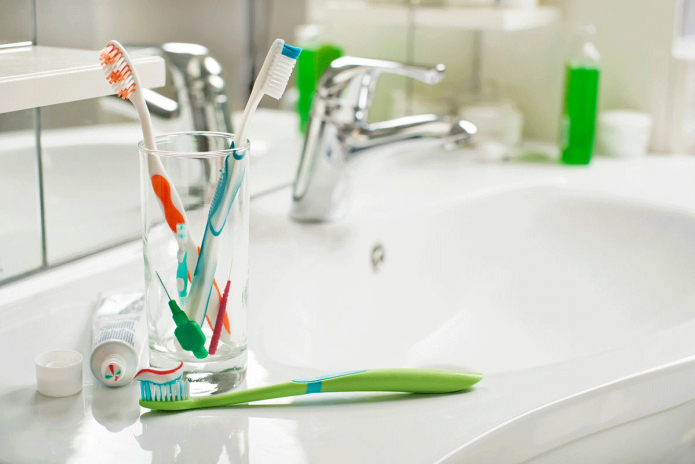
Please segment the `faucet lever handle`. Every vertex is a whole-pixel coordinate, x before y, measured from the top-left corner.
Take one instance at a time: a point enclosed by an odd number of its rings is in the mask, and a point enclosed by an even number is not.
[[[324,100],[340,99],[356,111],[366,111],[371,102],[379,76],[383,73],[399,75],[415,79],[431,85],[441,82],[444,76],[445,67],[442,63],[432,66],[412,65],[389,61],[345,56],[334,60],[322,76],[317,87],[317,93]]]
[[[365,74],[378,75],[382,73],[387,73],[405,76],[430,84],[437,84],[443,79],[445,67],[442,63],[434,66],[410,65],[392,61],[379,60],[346,56],[334,60],[324,73],[320,81],[321,87],[329,92],[362,77]]]

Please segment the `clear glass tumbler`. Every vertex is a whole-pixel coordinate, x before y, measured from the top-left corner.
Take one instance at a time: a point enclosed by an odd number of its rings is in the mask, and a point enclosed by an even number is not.
[[[249,144],[230,150],[233,134],[213,132],[167,133],[156,138],[156,150],[147,149],[142,140],[139,144],[141,183],[141,201],[143,220],[143,244],[150,359],[151,366],[166,368],[178,365],[179,361],[184,361],[184,378],[191,382],[191,396],[207,395],[230,390],[244,380],[247,365],[246,342],[246,314],[248,279],[249,200],[248,179]],[[237,175],[227,175],[227,182],[239,181],[238,171],[242,173],[238,190],[221,232],[213,227],[204,246],[207,251],[199,255],[218,261],[214,267],[214,283],[207,288],[198,280],[198,292],[210,297],[197,316],[205,338],[205,349],[209,350],[221,296],[229,279],[230,287],[226,307],[226,315],[216,352],[200,358],[182,348],[175,335],[176,325],[168,302],[172,299],[193,319],[191,304],[199,261],[196,257],[208,227],[208,218],[218,182],[225,166]],[[177,211],[177,196],[185,211]]]

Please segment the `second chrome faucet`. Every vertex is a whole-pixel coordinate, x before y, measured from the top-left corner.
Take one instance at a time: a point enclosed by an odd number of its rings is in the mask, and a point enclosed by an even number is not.
[[[379,76],[384,72],[413,78],[428,84],[438,84],[443,78],[444,66],[440,64],[432,67],[405,65],[395,62],[349,57],[344,57],[334,61],[322,76],[316,90],[299,168],[293,189],[293,200],[290,216],[295,220],[303,222],[321,222],[335,219],[343,215],[351,187],[350,168],[354,160],[362,158],[364,154],[418,147],[425,147],[466,141],[477,131],[472,123],[459,119],[429,114],[410,116],[377,123],[367,123],[367,117]]]

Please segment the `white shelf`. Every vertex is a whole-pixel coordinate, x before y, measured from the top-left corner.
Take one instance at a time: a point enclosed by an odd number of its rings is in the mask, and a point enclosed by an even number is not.
[[[509,31],[529,29],[543,26],[556,22],[560,17],[560,10],[556,7],[544,6],[524,8],[443,6],[444,7],[419,7],[412,10],[414,24],[418,27],[437,29],[464,30],[486,30]],[[411,13],[408,7],[400,5],[376,4],[361,0],[350,1],[342,0],[332,0],[327,2],[321,19],[327,23],[344,23],[386,25],[407,25]]]
[[[98,51],[39,46],[0,49],[0,113],[8,112],[98,97],[113,94],[111,87],[106,80],[99,64]],[[143,87],[152,88],[163,86],[165,82],[165,70],[164,61],[161,57],[141,55],[136,51],[130,54],[141,80]]]

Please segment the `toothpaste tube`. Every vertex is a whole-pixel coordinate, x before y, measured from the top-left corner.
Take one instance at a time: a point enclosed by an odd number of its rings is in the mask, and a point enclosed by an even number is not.
[[[90,364],[93,375],[102,383],[111,387],[121,386],[130,383],[138,370],[139,366],[146,364],[146,354],[147,324],[144,306],[144,297],[142,293],[112,295],[102,300],[94,316],[93,331],[93,344]]]

